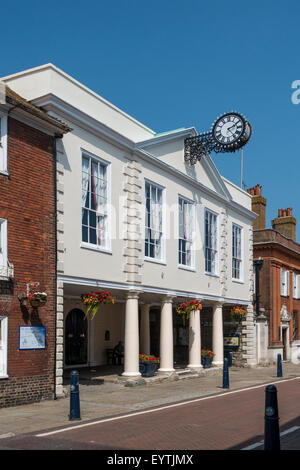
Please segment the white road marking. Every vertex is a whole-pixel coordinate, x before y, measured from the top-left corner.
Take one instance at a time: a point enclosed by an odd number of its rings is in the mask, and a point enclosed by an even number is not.
[[[185,405],[207,400],[218,398],[224,396],[228,396],[234,394],[256,389],[280,383],[292,381],[300,379],[300,377],[296,377],[289,379],[285,379],[278,381],[254,386],[236,390],[196,399],[191,399],[191,400],[174,404],[162,406],[154,409],[141,411],[120,416],[113,417],[99,420],[91,422],[73,426],[69,426],[65,428],[61,429],[38,434],[34,437],[44,437],[78,429],[99,424],[110,422],[133,417],[145,414],[148,414]]]
[[[0,439],[6,439],[4,438],[14,437],[15,435],[15,434],[11,432],[7,432],[9,433],[3,434],[0,435]]]
[[[260,441],[258,442],[241,449],[242,450],[252,450],[257,447],[264,445],[264,441]],[[287,434],[294,432],[299,429],[300,429],[300,426],[295,426],[293,427],[288,429],[280,433],[280,437],[284,436]]]

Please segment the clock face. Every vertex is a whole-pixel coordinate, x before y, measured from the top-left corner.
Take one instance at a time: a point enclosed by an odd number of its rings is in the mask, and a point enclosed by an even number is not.
[[[245,130],[245,122],[242,116],[236,113],[227,113],[219,118],[214,125],[212,130],[214,138],[216,139],[216,141],[224,146],[229,146],[233,144],[239,140],[243,134]]]

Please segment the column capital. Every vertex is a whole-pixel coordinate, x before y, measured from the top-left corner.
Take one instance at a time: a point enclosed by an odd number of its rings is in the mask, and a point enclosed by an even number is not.
[[[173,299],[177,297],[176,296],[169,294],[165,295],[165,296],[161,298],[161,302],[162,304],[165,303],[173,303]]]
[[[138,299],[140,294],[143,292],[140,291],[136,291],[133,290],[126,292],[126,299]]]
[[[220,307],[222,308],[224,304],[224,302],[220,301],[216,301],[213,303],[213,307],[215,308]]]

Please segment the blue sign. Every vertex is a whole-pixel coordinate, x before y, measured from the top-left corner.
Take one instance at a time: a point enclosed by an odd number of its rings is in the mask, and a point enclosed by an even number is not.
[[[19,350],[42,349],[46,349],[46,327],[42,326],[19,326]]]

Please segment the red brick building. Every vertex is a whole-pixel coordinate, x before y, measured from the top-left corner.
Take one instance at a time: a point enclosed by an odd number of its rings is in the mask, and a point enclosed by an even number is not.
[[[279,352],[284,360],[297,360],[300,350],[300,244],[296,242],[296,220],[292,215],[292,208],[278,209],[278,217],[272,220],[272,229],[266,228],[265,219],[266,200],[261,193],[261,185],[256,186],[247,190],[252,196],[252,210],[259,215],[254,223],[253,240],[253,248],[254,260],[261,258],[263,263],[259,276],[260,282],[260,306],[266,318],[262,316],[257,318],[257,349],[259,362],[275,361]]]
[[[55,140],[69,130],[65,125],[31,104],[1,83],[0,122],[1,135],[0,156],[0,407],[12,406],[52,398],[54,394],[55,368],[56,287],[56,237]],[[35,291],[47,293],[47,303],[42,307],[32,307],[28,296]]]

